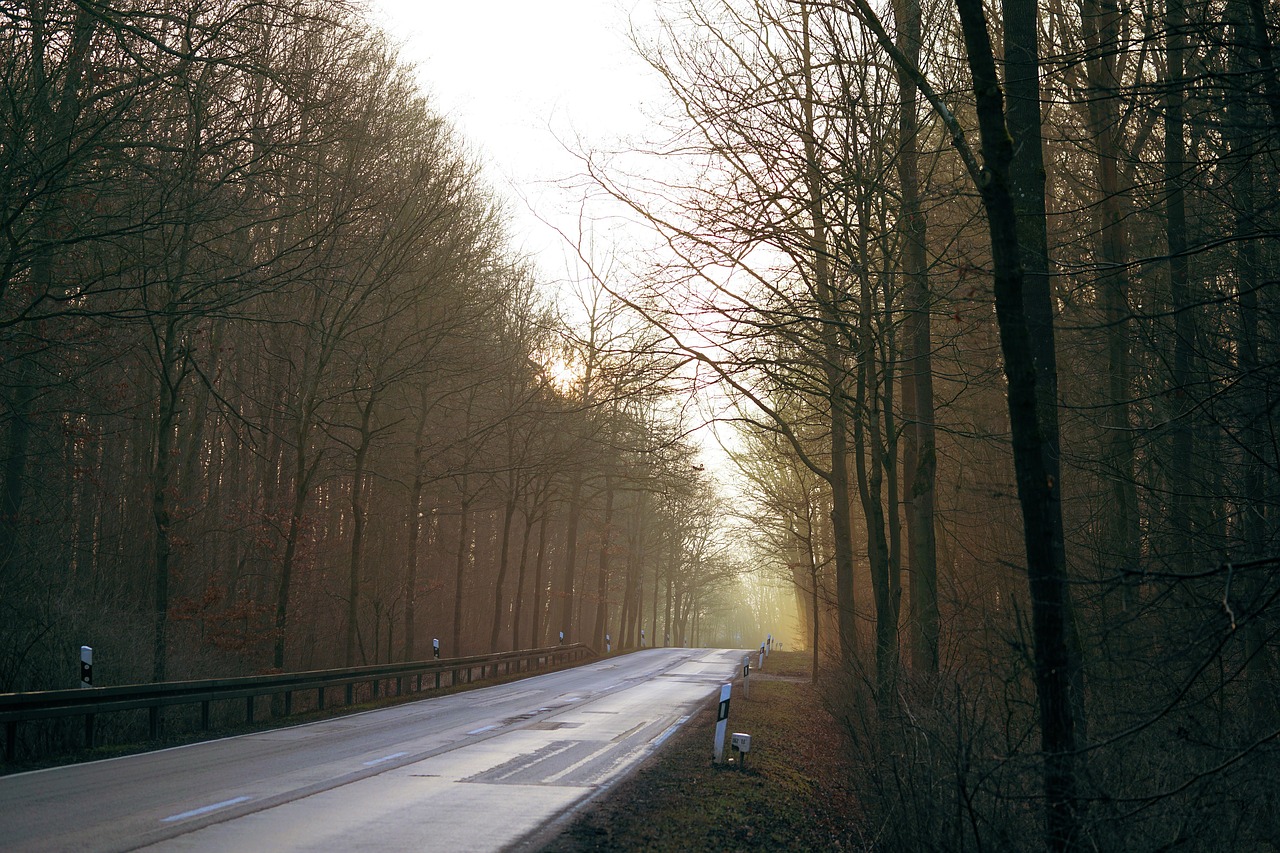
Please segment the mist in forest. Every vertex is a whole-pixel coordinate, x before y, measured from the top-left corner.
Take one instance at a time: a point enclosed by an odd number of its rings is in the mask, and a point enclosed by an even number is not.
[[[581,642],[600,652],[664,645],[756,648],[767,634],[812,656],[814,681],[845,734],[850,780],[883,849],[1272,849],[1280,831],[1278,639],[1280,342],[1277,7],[1253,0],[1127,6],[1007,0],[998,13],[976,1],[664,0],[619,29],[666,94],[645,140],[608,149],[566,142],[577,170],[558,186],[580,219],[560,232],[568,274],[523,250],[512,199],[424,90],[414,68],[356,4],[164,1],[87,3],[0,3],[0,693],[72,687],[76,648],[92,644],[101,683],[122,684],[422,660],[437,639],[445,657]]]

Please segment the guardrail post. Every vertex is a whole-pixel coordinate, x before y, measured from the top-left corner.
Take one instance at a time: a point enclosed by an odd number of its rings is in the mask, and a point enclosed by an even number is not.
[[[318,687],[317,704],[317,709],[322,711],[325,710],[325,686]]]
[[[353,683],[347,683],[345,691],[345,703],[349,706],[353,704],[353,696],[354,688]]]
[[[201,702],[201,727],[202,731],[208,731],[210,724],[210,703],[207,699]]]
[[[292,711],[292,691],[286,691],[284,697],[284,715],[287,716],[291,715]]]
[[[252,725],[254,721],[254,696],[248,696],[246,699],[246,725]]]
[[[159,730],[159,713],[160,709],[158,705],[152,705],[148,707],[149,721],[149,739],[153,740],[157,739]]]
[[[94,714],[86,714],[84,722],[84,741],[86,750],[94,747]]]
[[[6,761],[10,763],[15,762],[16,756],[17,721],[11,720],[6,722],[6,740],[5,753]]]

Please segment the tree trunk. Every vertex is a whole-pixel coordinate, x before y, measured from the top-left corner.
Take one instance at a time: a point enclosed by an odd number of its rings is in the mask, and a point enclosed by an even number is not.
[[[1166,59],[1167,75],[1164,104],[1166,227],[1170,295],[1174,317],[1173,351],[1169,390],[1171,428],[1170,447],[1170,560],[1175,571],[1188,576],[1194,570],[1192,497],[1194,490],[1193,455],[1195,451],[1192,419],[1191,365],[1194,335],[1187,251],[1187,230],[1184,187],[1187,175],[1184,110],[1186,27],[1184,0],[1166,0]]]
[[[915,672],[935,675],[939,667],[936,534],[934,516],[936,470],[931,325],[932,298],[928,276],[926,220],[922,205],[919,160],[918,90],[914,78],[899,66],[897,78],[902,104],[899,119],[898,174],[901,192],[900,226],[904,239],[901,267],[908,305],[904,331],[905,362],[903,388],[904,428],[910,435],[912,452],[903,472],[907,487],[906,512],[910,574],[909,581],[911,660]],[[910,64],[918,67],[921,49],[921,8],[919,0],[895,0],[893,7],[899,47]]]
[[[320,455],[308,461],[311,415],[309,396],[300,403],[299,420],[295,427],[294,468],[292,501],[289,524],[281,566],[276,598],[275,633],[273,656],[273,665],[276,670],[284,671],[290,596],[292,592],[292,580],[311,482],[320,462]]]
[[[549,507],[543,512],[539,526],[539,540],[535,564],[534,593],[532,603],[532,613],[531,648],[541,648],[544,638],[544,624],[542,616],[544,609],[543,597],[545,590],[543,580],[543,569],[545,560],[549,512]]]
[[[555,599],[551,629],[557,640],[563,631],[565,642],[572,642],[574,635],[573,624],[574,587],[576,582],[576,569],[578,538],[581,508],[581,475],[575,471],[570,497],[567,523],[565,559],[561,577],[560,589]]]
[[[462,484],[463,496],[459,505],[459,527],[455,568],[455,580],[453,610],[451,655],[456,656],[462,655],[462,626],[465,574],[471,552],[470,509],[470,498],[467,494],[468,482],[469,478],[464,475]]]
[[[876,614],[875,649],[877,699],[883,708],[887,708],[897,676],[898,647],[897,642],[900,585],[889,559],[889,551],[885,533],[885,515],[883,503],[883,445],[880,427],[880,410],[876,382],[877,361],[871,326],[872,311],[870,285],[864,274],[862,278],[860,337],[856,393],[858,411],[854,426],[857,484],[867,532],[867,552]]]
[[[1039,144],[1039,136],[1015,142],[1005,121],[1002,96],[981,0],[957,0],[974,88],[984,164],[979,177],[979,189],[987,215],[993,263],[996,310],[1006,378],[1016,480],[1021,509],[1032,610],[1033,654],[1044,762],[1045,849],[1067,851],[1079,843],[1078,786],[1076,764],[1077,748],[1073,692],[1079,666],[1069,635],[1070,600],[1062,540],[1060,497],[1061,483],[1048,466],[1049,447],[1057,429],[1040,423],[1045,412],[1036,388],[1041,366],[1033,356],[1033,325],[1026,312],[1018,217],[1010,175],[1015,144]],[[1015,5],[1020,16],[1035,21],[1035,2],[1006,0],[1006,17]],[[1006,28],[1006,41],[1022,30]],[[1056,421],[1056,406],[1048,417]]]
[[[408,547],[404,583],[405,610],[404,615],[403,658],[406,662],[415,660],[416,632],[416,596],[418,583],[419,545],[421,534],[422,500],[425,483],[424,471],[422,467],[423,445],[426,422],[426,405],[421,405],[420,409],[413,451],[413,463],[414,473],[408,504]]]
[[[63,81],[57,91],[49,82],[45,62],[47,45],[41,40],[48,8],[31,13],[39,18],[33,30],[32,73],[38,82],[32,94],[33,128],[46,134],[35,142],[45,185],[40,194],[58,201],[66,186],[69,155],[76,145],[73,136],[82,111],[81,98],[99,13],[86,7],[77,7],[69,45],[65,45]],[[2,468],[4,479],[0,491],[0,577],[19,554],[19,535],[23,527],[20,517],[25,499],[31,433],[33,428],[31,407],[35,397],[35,375],[27,355],[22,355],[14,394],[8,400],[10,419]],[[39,216],[32,229],[32,244],[38,247],[30,267],[30,285],[35,296],[52,293],[55,237],[50,219],[58,204],[51,204]],[[7,275],[0,279],[0,297],[6,296],[15,282]]]
[[[520,632],[522,625],[522,614],[525,603],[524,595],[527,573],[529,550],[533,529],[532,521],[525,513],[521,541],[521,547],[517,573],[517,583],[513,601],[511,633],[511,650],[517,650],[520,646]]]
[[[802,103],[804,119],[801,135],[805,158],[806,201],[810,216],[809,248],[813,266],[813,286],[817,298],[823,354],[824,389],[829,409],[831,451],[829,481],[832,492],[832,517],[836,568],[838,627],[842,663],[851,668],[855,664],[857,653],[854,583],[854,553],[851,518],[847,438],[848,415],[845,398],[846,372],[844,366],[845,349],[841,346],[842,313],[830,277],[826,212],[823,203],[821,166],[818,161],[815,131],[808,3],[802,3],[804,99]]]
[[[1098,201],[1096,218],[1099,236],[1100,278],[1107,351],[1107,406],[1103,421],[1104,472],[1108,482],[1108,526],[1103,564],[1120,577],[1120,611],[1128,617],[1136,603],[1134,585],[1129,579],[1137,576],[1140,540],[1134,442],[1130,414],[1132,393],[1130,388],[1128,238],[1122,209],[1119,161],[1121,146],[1117,96],[1120,84],[1116,68],[1119,33],[1119,8],[1114,2],[1086,0],[1082,15],[1082,32],[1088,61],[1090,130],[1097,148]]]
[[[605,636],[608,631],[607,625],[608,605],[608,576],[610,563],[609,556],[612,533],[614,494],[611,478],[606,474],[605,483],[606,502],[597,571],[597,583],[596,590],[597,604],[593,629],[592,642],[597,651],[602,651],[605,647]]]
[[[345,656],[347,667],[356,666],[357,645],[359,645],[360,664],[367,663],[359,628],[359,608],[361,596],[362,557],[365,525],[364,484],[367,455],[373,439],[370,428],[376,395],[372,393],[361,410],[360,442],[355,453],[351,485],[352,536],[349,560],[347,614]]]
[[[1254,236],[1259,230],[1255,172],[1259,150],[1245,129],[1254,126],[1247,96],[1253,62],[1261,58],[1252,14],[1245,0],[1233,0],[1228,5],[1232,50],[1228,69],[1239,82],[1230,87],[1225,128],[1237,177],[1231,183],[1235,216],[1235,234],[1243,239],[1236,247],[1236,280],[1238,323],[1238,371],[1241,378],[1240,433],[1243,474],[1239,510],[1241,515],[1239,556],[1253,559],[1264,558],[1268,547],[1267,470],[1269,459],[1268,438],[1262,426],[1270,401],[1260,353],[1258,292],[1262,285],[1259,273],[1259,245]],[[1275,716],[1277,703],[1271,686],[1274,666],[1268,641],[1270,620],[1267,609],[1261,607],[1252,614],[1245,631],[1246,674],[1252,736],[1260,739]],[[1246,586],[1248,601],[1264,601],[1266,575],[1254,575]]]
[[[509,563],[509,548],[513,521],[516,509],[515,487],[513,482],[512,493],[508,498],[504,510],[498,573],[494,588],[494,605],[489,645],[489,650],[492,654],[498,651],[499,638],[503,625],[502,611],[511,606],[511,600],[505,596],[505,586]]]
[[[157,413],[155,454],[152,461],[152,514],[155,535],[154,552],[153,653],[152,681],[163,682],[167,676],[167,621],[169,601],[170,564],[172,549],[170,530],[172,519],[169,503],[173,450],[178,408],[178,387],[185,372],[182,362],[185,357],[178,355],[178,320],[174,317],[168,317],[161,340],[159,390],[159,407]]]

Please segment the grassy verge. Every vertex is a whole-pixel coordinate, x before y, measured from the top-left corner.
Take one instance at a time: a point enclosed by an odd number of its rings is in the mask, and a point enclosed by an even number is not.
[[[712,764],[716,703],[712,702],[695,714],[649,763],[580,813],[555,840],[542,849],[548,853],[579,853],[583,851],[863,850],[852,783],[841,757],[841,734],[809,683],[806,653],[773,653],[764,673],[752,675],[749,699],[742,697],[740,682],[735,684],[728,729],[752,735],[752,751],[743,767]]]

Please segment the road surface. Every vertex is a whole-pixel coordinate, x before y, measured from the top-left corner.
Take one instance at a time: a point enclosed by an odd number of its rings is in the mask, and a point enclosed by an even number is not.
[[[501,850],[534,833],[578,803],[608,787],[646,756],[736,671],[741,651],[653,649],[484,689],[313,723],[127,757],[0,777],[0,848],[9,851],[308,851],[359,850],[470,851]]]

